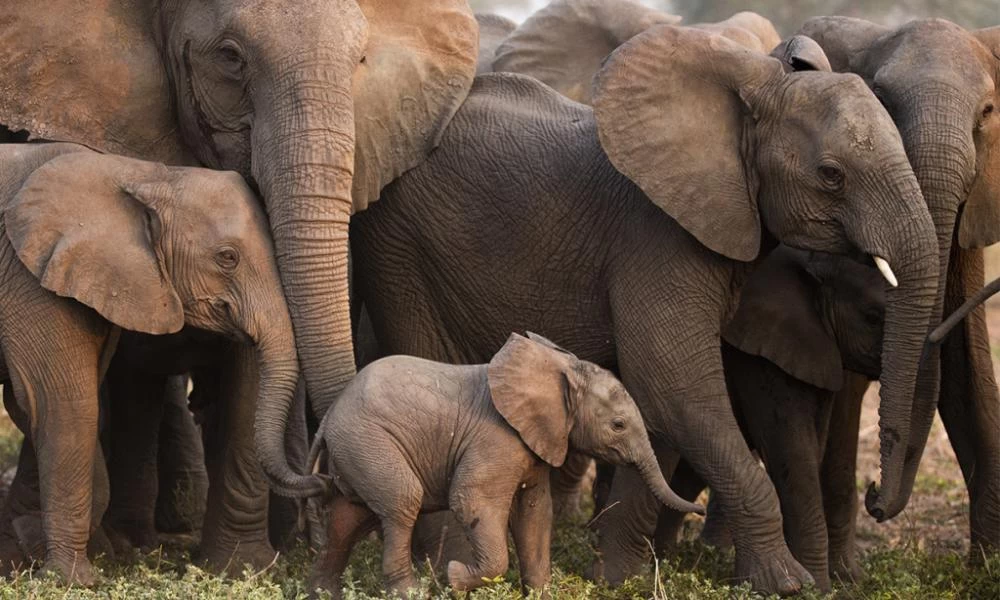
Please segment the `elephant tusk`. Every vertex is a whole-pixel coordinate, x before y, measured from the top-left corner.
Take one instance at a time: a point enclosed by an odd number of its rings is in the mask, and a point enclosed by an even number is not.
[[[892,288],[898,287],[898,282],[888,262],[884,258],[877,256],[873,256],[875,264],[880,272]]]

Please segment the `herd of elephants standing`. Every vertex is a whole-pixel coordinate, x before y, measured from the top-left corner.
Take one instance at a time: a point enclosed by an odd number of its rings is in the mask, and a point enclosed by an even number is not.
[[[359,369],[379,357],[400,354],[445,363],[494,366],[517,332],[538,332],[575,361],[594,363],[618,377],[637,406],[665,480],[687,501],[711,489],[710,518],[733,539],[736,576],[760,591],[787,594],[863,576],[855,549],[856,459],[861,398],[871,381],[879,381],[880,479],[864,496],[864,508],[881,523],[906,508],[935,413],[940,414],[968,487],[972,561],[1000,548],[1000,408],[983,307],[977,304],[940,344],[927,335],[985,285],[983,248],[1000,239],[1000,27],[971,30],[931,17],[892,28],[848,17],[815,17],[784,39],[764,17],[745,11],[719,23],[692,24],[629,0],[556,0],[519,25],[496,15],[474,15],[465,0],[55,0],[10,0],[0,8],[0,151],[0,374],[6,408],[25,436],[14,481],[0,511],[0,556],[6,572],[38,560],[70,583],[93,584],[88,554],[154,546],[158,531],[201,529],[197,557],[219,571],[242,563],[264,568],[296,533],[300,504],[282,496],[321,494],[331,480],[313,473],[307,441]],[[599,464],[595,493],[598,558],[586,575],[618,584],[647,563],[651,545],[668,553],[682,522],[639,463]],[[586,445],[529,438],[516,419],[552,424],[538,415],[509,417],[494,390],[496,406],[546,467],[539,491],[544,506],[569,502],[589,463]],[[384,501],[380,520],[404,525],[391,543],[427,547],[447,528],[447,512],[418,516]],[[483,567],[483,530],[477,517],[449,550]],[[350,545],[334,518],[312,538]],[[404,462],[434,461],[418,442]],[[347,456],[377,452],[362,435]],[[385,555],[389,583],[407,580]],[[310,529],[325,520],[310,502]],[[501,480],[504,465],[480,465]]]

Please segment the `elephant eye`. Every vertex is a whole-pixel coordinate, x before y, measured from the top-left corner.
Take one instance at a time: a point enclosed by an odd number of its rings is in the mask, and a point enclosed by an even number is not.
[[[239,49],[234,42],[226,41],[219,46],[216,51],[219,64],[227,75],[234,78],[241,78],[245,62],[243,56]]]
[[[621,417],[615,417],[612,422],[612,430],[619,432],[624,431],[626,427],[626,421]]]
[[[826,186],[835,190],[839,190],[844,185],[844,172],[839,166],[832,164],[823,164],[818,168],[819,175],[823,182]]]
[[[219,266],[227,270],[235,269],[239,262],[239,253],[234,249],[230,247],[226,247],[221,249],[216,253],[215,260]]]

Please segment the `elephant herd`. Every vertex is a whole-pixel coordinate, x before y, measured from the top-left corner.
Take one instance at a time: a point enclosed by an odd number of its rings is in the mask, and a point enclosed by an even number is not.
[[[668,552],[694,499],[708,487],[710,522],[733,537],[736,577],[763,592],[788,594],[862,576],[855,547],[856,459],[861,398],[871,381],[879,381],[880,482],[865,493],[865,510],[881,523],[906,507],[935,413],[940,413],[968,487],[972,561],[1000,548],[1000,402],[986,329],[983,248],[1000,238],[1000,26],[972,31],[939,19],[916,20],[894,28],[847,17],[816,17],[784,40],[766,18],[745,11],[719,23],[692,24],[629,0],[555,0],[520,24],[471,11],[465,0],[50,0],[13,0],[0,12],[0,241],[0,375],[7,411],[25,435],[15,480],[0,510],[0,558],[5,573],[38,560],[69,583],[93,584],[89,554],[155,545],[157,529],[201,529],[197,557],[219,571],[233,565],[267,566],[296,530],[298,498],[308,498],[310,537],[322,544],[311,583],[335,593],[354,540],[375,528],[383,534],[386,586],[401,592],[412,586],[411,548],[427,547],[450,529],[467,532],[442,545],[454,589],[473,588],[507,570],[507,527],[514,536],[526,588],[547,585],[552,513],[595,456],[597,558],[586,575],[618,584],[646,564],[650,550]]]

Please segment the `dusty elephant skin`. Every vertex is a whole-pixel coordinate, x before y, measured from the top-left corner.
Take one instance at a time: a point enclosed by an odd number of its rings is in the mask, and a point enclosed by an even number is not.
[[[42,10],[31,0],[9,0],[0,27],[0,124],[44,139],[79,142],[102,151],[172,164],[193,164],[234,170],[253,180],[264,198],[308,390],[320,415],[354,373],[348,301],[347,234],[349,217],[376,199],[382,186],[421,160],[431,150],[470,87],[476,64],[476,23],[465,0],[423,0],[403,3],[369,0],[52,0]],[[229,446],[218,468],[233,485],[212,485],[201,551],[216,568],[249,562],[262,569],[275,554],[266,541],[267,491],[249,446]],[[253,377],[253,359],[237,351],[226,354],[226,363],[208,377],[212,383],[232,372],[237,383]],[[222,389],[227,422],[251,429],[248,411],[240,410],[240,394],[248,391],[239,384]],[[148,427],[141,439],[156,438],[156,411],[147,411],[131,425]],[[115,472],[146,474],[135,462],[118,465]],[[136,382],[144,389],[163,389],[165,379]],[[125,482],[130,489],[153,489],[151,482]]]
[[[431,158],[387,188],[381,203],[355,219],[353,248],[358,267],[357,282],[384,350],[455,362],[477,362],[496,351],[510,329],[527,328],[555,337],[582,358],[618,370],[656,439],[681,451],[718,494],[735,521],[738,576],[762,590],[790,593],[811,579],[783,543],[776,493],[741,438],[725,386],[718,338],[751,263],[772,236],[793,246],[834,253],[859,252],[887,260],[900,286],[887,293],[883,387],[884,476],[891,482],[903,464],[900,441],[906,439],[918,360],[927,331],[937,273],[933,226],[892,121],[858,77],[819,72],[785,73],[780,62],[707,31],[660,26],[636,36],[610,56],[595,81],[595,111],[569,101],[529,78],[506,74],[482,75]],[[616,583],[643,563],[645,542],[655,526],[656,506],[643,491],[616,481],[624,505],[600,520],[604,576]]]
[[[407,356],[388,357],[363,368],[322,421],[310,463],[326,450],[329,473],[335,488],[329,511],[328,540],[314,567],[310,589],[323,588],[340,595],[342,573],[355,540],[380,523],[384,537],[383,570],[387,589],[403,596],[416,585],[410,560],[412,530],[419,512],[452,509],[474,547],[471,563],[451,561],[447,569],[449,584],[458,591],[471,590],[504,573],[508,564],[507,538],[508,522],[517,550],[524,586],[541,591],[549,582],[552,509],[549,481],[550,468],[562,465],[570,448],[619,464],[632,465],[642,473],[646,484],[660,502],[677,510],[704,512],[701,506],[680,500],[663,479],[637,406],[612,373],[579,359],[539,336],[522,337],[515,332],[488,365],[450,365]],[[279,485],[300,496],[309,491],[286,485],[289,472],[269,472]]]
[[[835,71],[855,72],[864,78],[895,121],[935,224],[938,243],[939,279],[932,326],[957,308],[985,284],[982,247],[1000,240],[1000,57],[1000,27],[969,31],[941,19],[915,20],[894,30],[862,20],[840,17],[820,17],[807,21],[800,32],[815,39],[825,50]],[[883,519],[896,515],[907,503],[937,406],[967,483],[970,498],[971,560],[1000,547],[1000,436],[1000,395],[994,378],[984,309],[975,309],[939,349],[934,348],[919,381],[903,475],[894,502],[887,503],[871,493],[865,502],[870,512]]]
[[[85,551],[91,532],[92,506],[91,472],[97,464],[97,391],[120,328],[155,335],[175,333],[185,325],[215,332],[251,345],[259,373],[259,419],[268,419],[267,403],[282,409],[291,402],[298,376],[291,322],[284,300],[265,217],[249,187],[237,173],[177,167],[100,154],[72,144],[0,145],[4,245],[0,246],[0,289],[4,290],[0,304],[0,344],[5,365],[3,376],[13,389],[37,453],[46,567],[72,583],[91,584],[94,578]]]

